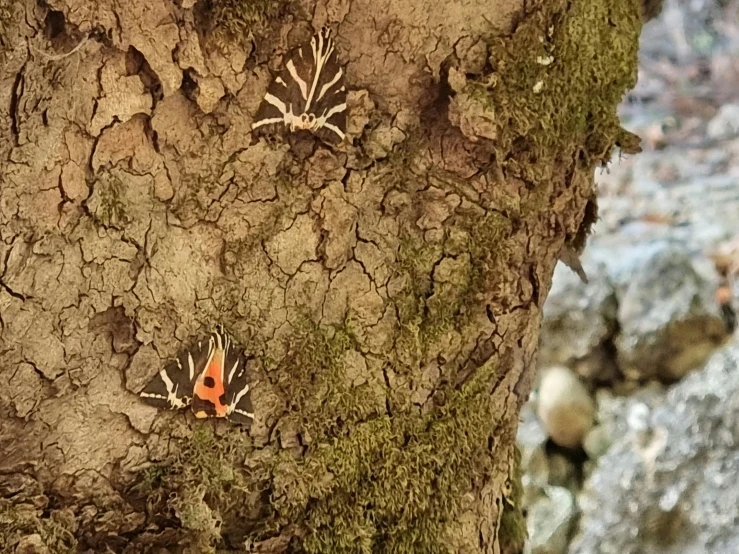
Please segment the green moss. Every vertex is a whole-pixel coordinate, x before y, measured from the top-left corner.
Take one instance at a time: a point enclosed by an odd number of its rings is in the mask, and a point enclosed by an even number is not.
[[[494,425],[491,389],[496,374],[492,364],[483,365],[459,391],[448,384],[441,388],[437,406],[422,415],[415,411],[397,411],[392,417],[375,413],[363,387],[352,387],[346,378],[346,354],[357,347],[355,339],[346,328],[320,328],[306,320],[292,338],[289,356],[269,368],[289,403],[289,413],[281,415],[281,423],[290,422],[311,441],[305,456],[297,458],[287,450],[269,446],[255,451],[245,434],[235,429],[216,437],[207,425],[199,425],[191,438],[181,441],[171,459],[144,472],[135,492],[148,499],[151,513],[167,520],[159,523],[171,527],[173,518],[183,528],[183,539],[205,552],[223,544],[221,535],[235,530],[254,540],[268,538],[293,523],[307,531],[301,546],[306,552],[356,552],[379,553],[444,552],[447,527],[458,516],[465,493],[495,472],[489,442]],[[247,458],[251,462],[248,469],[242,464]]]
[[[522,508],[524,490],[522,481],[521,452],[517,444],[514,444],[514,457],[512,463],[511,474],[509,478],[509,492],[503,499],[503,512],[499,532],[501,552],[505,554],[511,554],[521,552],[528,536],[526,521]]]
[[[448,231],[442,244],[429,244],[407,233],[401,240],[395,269],[397,275],[405,276],[405,286],[402,293],[393,299],[397,307],[399,326],[394,352],[395,369],[411,374],[418,371],[426,353],[434,350],[437,341],[441,340],[447,331],[454,329],[464,333],[473,312],[480,308],[478,294],[491,289],[492,281],[498,277],[510,254],[510,248],[506,242],[512,231],[510,220],[492,209],[482,217],[460,219]],[[440,281],[443,269],[444,281]]]
[[[305,457],[296,458],[286,450],[270,447],[254,450],[245,435],[235,429],[216,437],[206,424],[197,427],[191,438],[181,441],[171,459],[144,472],[135,493],[147,498],[152,514],[178,521],[184,532],[182,538],[203,551],[222,545],[221,534],[236,528],[253,539],[268,538],[287,525],[298,523],[308,531],[301,547],[308,552],[444,552],[445,526],[456,517],[463,496],[477,479],[482,479],[494,471],[488,443],[493,423],[490,390],[494,375],[493,365],[484,365],[461,391],[446,387],[443,404],[422,416],[405,411],[390,416],[373,414],[366,401],[367,393],[362,387],[350,387],[345,376],[345,354],[356,345],[347,329],[319,328],[307,322],[296,333],[293,351],[271,370],[284,376],[285,393],[292,404],[285,420],[295,417],[301,431],[313,437]],[[264,513],[252,513],[256,506],[268,506],[259,491],[269,491],[271,503]],[[252,460],[248,471],[242,462]]]
[[[447,403],[420,417],[404,413],[390,417],[384,416],[355,425],[343,435],[315,445],[301,462],[285,454],[274,470],[276,484],[274,506],[285,521],[303,520],[309,531],[303,545],[307,552],[364,553],[446,552],[444,537],[446,525],[458,515],[461,499],[476,480],[481,480],[492,473],[492,455],[488,446],[492,425],[491,382],[495,372],[491,363],[482,367],[462,390],[448,390]]]
[[[406,233],[401,239],[395,270],[396,274],[405,278],[404,292],[394,299],[397,308],[399,327],[394,350],[396,369],[403,371],[417,370],[422,359],[424,346],[432,336],[436,336],[447,323],[441,318],[431,319],[426,316],[426,299],[431,296],[433,287],[432,275],[433,269],[443,255],[442,245],[428,244]]]
[[[265,466],[248,471],[243,462],[254,451],[246,434],[234,427],[219,437],[204,423],[197,426],[191,437],[182,440],[172,449],[173,453],[169,459],[145,470],[131,492],[134,496],[145,497],[151,511],[159,517],[175,517],[185,531],[185,535],[191,543],[206,551],[219,541],[223,529],[232,532],[238,528],[243,534],[267,532],[270,514],[256,514],[252,511],[261,505],[258,501],[260,491],[267,487],[268,470]]]
[[[557,163],[578,159],[585,166],[608,160],[614,145],[625,138],[616,114],[616,107],[625,91],[635,85],[638,39],[641,28],[639,0],[598,0],[590,2],[575,2],[556,0],[541,5],[539,10],[527,15],[511,36],[490,39],[490,61],[493,71],[484,77],[468,83],[466,93],[486,105],[497,135],[495,142],[497,158],[509,174],[536,184],[550,179]]]
[[[208,14],[210,21],[211,29],[218,31],[224,31],[233,36],[246,36],[251,32],[263,25],[265,21],[277,17],[286,7],[291,0],[208,0],[205,4],[204,12]]]
[[[491,290],[491,281],[495,279],[504,265],[508,264],[511,253],[511,247],[506,243],[512,232],[512,225],[511,220],[494,210],[490,210],[483,217],[475,219],[465,224],[470,238],[469,249],[472,263],[471,286],[471,294],[466,296],[465,301],[476,301],[474,295],[479,292]]]
[[[41,518],[38,510],[29,504],[14,505],[8,500],[0,499],[0,552],[14,552],[16,546],[21,539],[33,534],[39,535],[43,543],[54,552],[64,553],[75,551],[77,543],[72,532],[65,526],[62,518],[57,518],[55,510],[47,517]]]
[[[292,425],[307,433],[314,440],[336,435],[346,427],[371,416],[377,403],[367,401],[372,392],[370,383],[352,387],[346,374],[345,357],[350,349],[359,350],[348,328],[318,327],[307,317],[295,331],[287,357],[277,365],[276,370],[280,377],[278,383],[291,409],[291,414],[286,417]]]
[[[118,177],[108,174],[104,174],[95,183],[92,196],[85,202],[92,215],[97,222],[105,227],[111,227],[122,230],[130,221],[121,198],[123,198],[123,183]]]
[[[426,318],[430,324],[424,324],[424,342],[433,342],[445,331],[455,325],[455,319],[458,315],[471,285],[471,267],[469,255],[464,254],[457,257],[447,258],[440,263],[447,262],[446,268],[451,272],[448,281],[434,283],[433,294],[426,300]]]

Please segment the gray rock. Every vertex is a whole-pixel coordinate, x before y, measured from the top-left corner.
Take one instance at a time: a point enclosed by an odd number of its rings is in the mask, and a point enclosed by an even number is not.
[[[606,382],[612,379],[616,373],[607,346],[616,328],[616,313],[617,309],[615,292],[603,263],[591,263],[587,257],[582,260],[589,280],[588,284],[583,283],[578,276],[562,264],[558,264],[554,273],[552,287],[544,307],[540,341],[539,362],[541,366],[564,365],[574,368],[577,373],[589,381]]]
[[[739,337],[712,356],[703,371],[693,373],[671,389],[664,402],[646,418],[633,416],[635,428],[619,439],[598,462],[596,469],[588,479],[579,500],[581,515],[579,531],[571,546],[571,554],[637,554],[648,552],[675,554],[739,553],[739,433]]]
[[[632,160],[640,169],[627,178],[631,194],[610,194],[599,198],[599,220],[581,260],[591,283],[584,286],[569,269],[560,264],[555,270],[551,292],[544,307],[540,346],[541,365],[566,364],[591,383],[608,384],[620,373],[619,363],[626,362],[635,377],[677,378],[704,359],[724,333],[719,326],[720,309],[713,297],[716,278],[715,269],[705,255],[719,243],[735,236],[739,214],[739,182],[736,177],[718,169],[726,162],[726,152],[713,148],[696,161],[683,153],[659,153],[643,154]],[[649,178],[658,161],[675,165],[682,180],[666,187]],[[674,346],[659,337],[678,338],[677,353],[668,355],[667,367],[654,367],[654,362]],[[677,317],[678,334],[673,333],[662,317],[662,325],[656,321],[668,310]],[[652,339],[657,340],[654,355],[637,363]],[[663,263],[662,269],[673,268],[667,283],[654,263]],[[625,327],[625,335],[619,345],[614,345],[619,326]],[[696,359],[680,359],[679,352],[698,352]],[[624,349],[624,356],[615,362],[613,355],[616,347]],[[679,343],[684,339],[699,348],[682,349]],[[680,290],[675,298],[663,298],[672,292],[672,287]],[[642,323],[632,313],[648,315]],[[680,272],[685,272],[686,282],[679,285]],[[657,327],[639,330],[640,323]],[[687,326],[691,336],[680,336]],[[629,304],[619,312],[618,306],[623,303]],[[670,260],[671,253],[679,253],[674,260]],[[690,295],[691,286],[698,294]]]
[[[597,425],[586,435],[583,446],[591,461],[596,460],[606,453],[611,446],[630,433],[641,433],[644,426],[644,418],[650,416],[651,412],[663,402],[666,394],[664,385],[653,381],[646,385],[628,393],[628,395],[618,395],[608,389],[600,389],[596,392],[595,397],[597,408]]]
[[[616,340],[620,369],[627,377],[638,379],[654,378],[666,381],[676,380],[704,362],[726,335],[727,331],[719,306],[715,299],[716,284],[706,279],[682,248],[670,245],[658,250],[634,274],[619,300],[618,317],[620,333]]]
[[[541,496],[528,508],[527,523],[529,534],[529,546],[531,554],[563,554],[567,551],[568,541],[577,513],[576,504],[573,494],[565,488],[553,486],[548,486],[543,490]]]
[[[739,104],[726,104],[721,106],[716,114],[708,124],[706,130],[709,137],[718,139],[732,137],[739,135]]]
[[[585,251],[585,257],[593,253],[593,258],[604,261],[611,270],[630,265],[630,253],[624,261],[619,251],[649,249],[655,241],[678,243],[691,254],[700,253],[715,246],[717,242],[729,239],[736,234],[736,222],[739,218],[739,179],[725,168],[733,163],[730,150],[739,148],[739,139],[735,139],[733,143],[726,141],[719,147],[700,151],[700,155],[686,155],[685,150],[670,150],[643,153],[625,163],[617,162],[611,168],[612,175],[602,175],[603,188],[611,190],[610,194],[598,195],[599,217]],[[665,179],[665,173],[673,174],[671,178]],[[623,188],[628,188],[628,194],[624,194]]]

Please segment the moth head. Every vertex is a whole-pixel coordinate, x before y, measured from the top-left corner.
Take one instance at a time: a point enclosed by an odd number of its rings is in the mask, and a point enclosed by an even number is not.
[[[332,29],[325,25],[320,28],[318,35],[323,35],[321,36],[325,39],[323,40],[327,40],[331,37],[332,33]],[[315,35],[314,38],[315,40]]]
[[[312,130],[316,128],[317,120],[313,113],[303,113],[295,123],[295,128],[297,129]]]

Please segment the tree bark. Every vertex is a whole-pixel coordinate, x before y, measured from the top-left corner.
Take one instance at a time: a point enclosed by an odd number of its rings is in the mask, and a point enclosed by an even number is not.
[[[0,550],[22,552],[258,551],[263,552],[517,552],[525,532],[518,505],[514,441],[519,410],[531,387],[541,314],[555,264],[564,246],[581,247],[595,217],[594,168],[607,162],[615,145],[634,150],[635,139],[620,128],[614,108],[634,82],[641,8],[636,0],[547,1],[301,0],[136,2],[57,0],[36,3],[0,0],[0,376]],[[349,90],[349,140],[342,146],[251,137],[251,120],[283,53],[324,24],[333,27]],[[224,323],[248,354],[256,419],[249,432],[184,412],[156,412],[137,397],[149,379],[190,340],[209,332],[216,323]]]

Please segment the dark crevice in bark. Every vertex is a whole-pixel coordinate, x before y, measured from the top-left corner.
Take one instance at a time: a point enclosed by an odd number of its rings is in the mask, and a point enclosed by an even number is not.
[[[19,146],[19,132],[18,109],[18,103],[23,92],[24,76],[26,65],[25,63],[16,75],[12,90],[10,101],[9,112],[11,120],[11,132],[13,136],[15,147]]]
[[[9,259],[12,252],[12,248],[9,248],[5,256],[2,267],[4,268],[1,276],[0,274],[0,286],[9,294],[13,297],[22,301],[33,299],[33,297],[24,295],[15,291],[8,285],[4,281],[5,273],[7,272]]]
[[[129,75],[138,75],[146,90],[152,97],[152,112],[156,109],[157,103],[162,100],[164,96],[163,87],[159,78],[150,65],[148,61],[142,53],[133,46],[129,46],[126,56],[126,70]]]
[[[60,11],[57,11],[49,8],[45,20],[45,28],[44,30],[47,37],[52,40],[58,37],[64,33],[66,27],[64,14]]]
[[[182,82],[180,88],[185,96],[187,98],[193,102],[197,104],[197,95],[199,91],[198,85],[193,75],[196,72],[192,69],[188,69],[183,71],[183,77]]]
[[[29,360],[26,359],[25,362],[29,364],[37,375],[44,381],[52,381],[52,379],[49,379],[37,366],[33,361]]]

